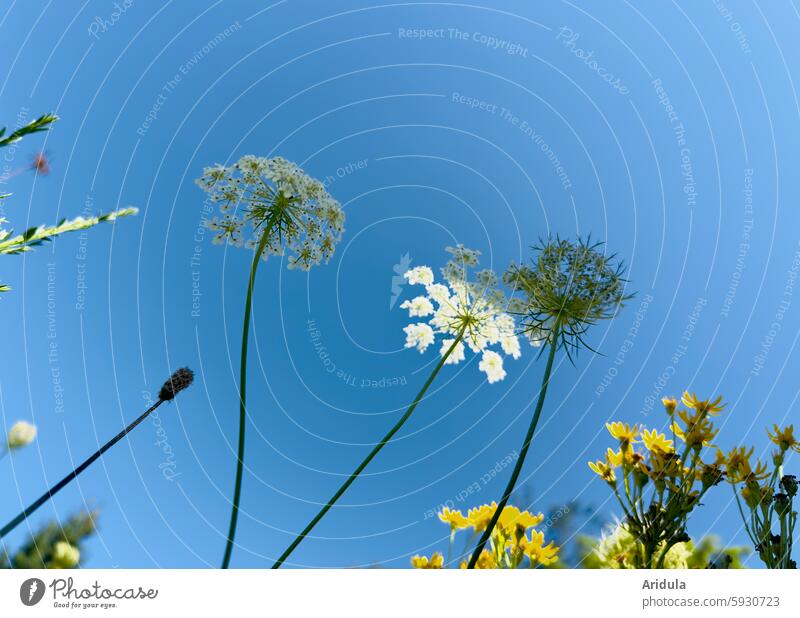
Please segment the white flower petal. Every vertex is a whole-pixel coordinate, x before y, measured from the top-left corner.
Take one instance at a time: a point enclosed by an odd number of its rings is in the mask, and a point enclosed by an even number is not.
[[[403,275],[411,285],[421,284],[427,286],[433,284],[434,277],[432,269],[427,266],[419,266],[409,270]]]
[[[479,369],[485,373],[490,384],[504,379],[507,375],[503,367],[503,360],[501,356],[495,352],[490,350],[483,351],[483,353],[481,362],[479,364]]]
[[[450,355],[445,362],[446,365],[454,365],[465,359],[465,350],[463,342],[459,342],[454,348]],[[439,355],[444,356],[453,344],[456,339],[446,339],[442,341],[442,347]]]
[[[406,349],[416,347],[421,354],[426,350],[428,346],[434,342],[434,331],[428,324],[420,323],[407,325],[404,329],[407,337],[405,345]]]

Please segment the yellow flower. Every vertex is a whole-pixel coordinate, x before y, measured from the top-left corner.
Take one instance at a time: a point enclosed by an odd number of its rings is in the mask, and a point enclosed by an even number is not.
[[[739,447],[731,450],[727,457],[727,474],[729,482],[733,484],[742,483],[751,483],[766,479],[769,475],[765,464],[757,461],[755,470],[753,470],[750,461],[754,449],[751,447],[749,451],[744,447]]]
[[[616,422],[611,423],[606,423],[606,427],[613,438],[617,439],[620,443],[621,447],[625,450],[633,442],[638,434],[638,426],[634,425],[632,428],[628,423]]]
[[[493,569],[496,567],[496,563],[492,553],[484,549],[478,559],[475,566],[476,569]],[[468,561],[462,561],[460,564],[460,569],[466,569],[468,565]]]
[[[786,426],[782,431],[776,423],[774,426],[774,434],[768,430],[769,439],[774,443],[784,452],[790,449],[800,453],[800,443],[795,438],[793,434],[793,425]]]
[[[440,514],[437,515],[442,522],[450,525],[451,531],[468,527],[470,524],[469,520],[458,510],[452,510],[445,506]]]
[[[705,415],[696,417],[688,415],[685,411],[680,411],[679,416],[684,422],[686,427],[685,431],[677,422],[673,422],[673,430],[678,438],[685,442],[691,448],[698,448],[701,446],[712,446],[711,442],[716,436],[719,430],[714,429],[713,424],[709,421]]]
[[[680,477],[686,472],[679,456],[672,452],[663,452],[657,449],[651,453],[651,466],[653,467],[645,472],[655,481],[662,481],[669,477]]]
[[[429,560],[429,557],[416,555],[411,558],[411,564],[414,569],[443,569],[444,559],[442,554],[438,552],[434,552]]]
[[[643,430],[642,435],[642,440],[646,448],[652,453],[656,451],[663,453],[669,453],[673,452],[673,441],[667,439],[665,435],[654,429],[652,430]]]
[[[521,548],[531,561],[531,566],[535,566],[539,564],[546,566],[555,563],[558,559],[559,548],[552,542],[545,546],[544,543],[544,534],[539,531],[532,531],[530,539],[525,538],[521,544]]]
[[[506,536],[519,538],[525,534],[526,530],[539,524],[544,518],[543,514],[534,515],[527,511],[520,511],[516,506],[506,506],[503,510],[498,520],[498,526]]]
[[[683,393],[682,400],[683,404],[692,409],[693,409],[702,414],[707,414],[715,416],[723,410],[724,406],[721,395],[712,401],[708,400],[699,400],[695,394],[690,394],[688,391]]]
[[[664,406],[668,415],[672,415],[677,407],[678,401],[674,398],[662,397],[662,403]]]
[[[626,459],[625,454],[621,447],[619,451],[615,451],[611,448],[607,448],[606,457],[606,461],[610,466],[615,468],[621,466]]]
[[[589,462],[588,464],[591,470],[593,471],[605,481],[611,485],[616,485],[616,477],[612,465],[606,462],[599,460],[596,462]]]
[[[606,458],[606,462],[614,468],[624,466],[629,467],[633,467],[644,461],[643,455],[631,449],[625,450],[624,451],[621,446],[618,451],[614,451],[610,448],[607,449]]]
[[[471,525],[476,532],[480,532],[486,529],[497,507],[496,503],[494,501],[489,505],[483,505],[469,510],[468,515],[469,525]]]

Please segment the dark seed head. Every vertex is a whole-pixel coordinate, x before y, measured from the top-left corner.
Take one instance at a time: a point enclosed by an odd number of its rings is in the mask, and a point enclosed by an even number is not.
[[[160,400],[168,401],[173,399],[181,391],[190,386],[193,380],[194,376],[193,372],[188,368],[183,368],[177,369],[172,375],[164,384],[161,389],[159,395]]]

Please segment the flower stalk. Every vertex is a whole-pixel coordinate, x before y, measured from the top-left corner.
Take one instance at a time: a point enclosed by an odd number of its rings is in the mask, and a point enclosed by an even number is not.
[[[530,265],[514,264],[505,272],[504,281],[523,297],[514,299],[511,312],[521,316],[524,331],[532,341],[544,341],[549,346],[547,362],[534,413],[522,445],[519,456],[497,508],[482,535],[469,561],[468,568],[475,568],[515,487],[541,415],[550,379],[556,350],[563,347],[571,361],[571,351],[584,347],[590,349],[583,338],[590,327],[599,321],[613,318],[629,296],[624,294],[623,264],[614,264],[614,256],[606,256],[598,251],[599,244],[592,244],[590,240],[573,242],[556,237],[533,247],[537,254]]]
[[[176,371],[162,387],[160,392],[158,401],[151,406],[135,420],[91,455],[83,462],[14,518],[0,530],[0,538],[4,537],[39,508],[79,475],[107,451],[122,439],[149,416],[153,411],[166,401],[174,399],[175,395],[189,386],[193,379],[193,374],[187,367]]]
[[[245,448],[246,410],[246,383],[249,334],[255,279],[259,261],[273,255],[284,255],[289,252],[288,267],[305,270],[331,259],[336,245],[342,236],[345,216],[340,204],[327,193],[323,183],[309,176],[295,164],[281,157],[269,158],[246,155],[229,167],[218,165],[205,168],[203,174],[196,182],[219,206],[221,215],[208,222],[207,226],[218,233],[212,241],[255,250],[249,276],[245,305],[240,366],[238,435],[236,472],[229,529],[222,564],[223,570],[229,567],[235,539],[242,488]]]
[[[474,550],[468,565],[468,569],[474,569],[487,543],[490,539],[494,529],[508,501],[514,490],[534,435],[543,407],[551,375],[559,334],[559,328],[555,327],[551,332],[548,341],[549,348],[547,362],[541,385],[535,410],[526,435],[521,447],[519,456],[500,501],[491,519]]]
[[[245,304],[240,365],[240,382],[239,391],[240,395],[238,440],[237,449],[237,461],[232,508],[226,546],[221,567],[223,569],[227,569],[230,562],[237,526],[242,483],[245,448],[246,410],[246,385],[249,330],[251,318],[252,299],[257,269],[262,255],[270,236],[267,229],[260,242],[254,255],[249,278]]]
[[[447,350],[440,359],[412,403],[403,415],[371,451],[303,530],[295,538],[273,565],[273,569],[279,569],[289,556],[353,483],[367,466],[402,427],[411,416],[440,371],[463,338],[466,327],[462,328]]]

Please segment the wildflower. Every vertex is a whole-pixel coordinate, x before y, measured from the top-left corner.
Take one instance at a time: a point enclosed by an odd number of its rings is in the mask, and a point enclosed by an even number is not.
[[[665,438],[667,437],[663,434],[654,429],[652,430],[642,430],[642,441],[644,445],[650,452],[659,451],[662,453],[669,453],[673,452],[673,441]]]
[[[613,423],[606,423],[606,427],[613,438],[618,439],[624,451],[635,439],[638,434],[638,428],[636,424],[632,427],[627,423],[615,422]]]
[[[424,556],[416,555],[411,558],[412,567],[416,569],[442,569],[444,564],[444,558],[442,554],[438,552],[434,552],[430,558]]]
[[[544,535],[542,531],[532,530],[529,538],[523,537],[520,546],[523,552],[529,559],[532,567],[538,565],[548,566],[557,562],[559,549],[552,541],[546,545],[544,543]]]
[[[750,460],[754,450],[752,447],[749,451],[744,447],[738,447],[731,450],[727,457],[726,471],[729,482],[733,484],[746,483],[751,483],[766,479],[769,475],[765,464],[757,461],[755,470],[752,468]]]
[[[201,177],[196,180],[197,185],[208,194],[211,201],[219,204],[220,215],[207,222],[207,227],[217,232],[213,241],[254,250],[245,299],[238,399],[239,411],[239,434],[235,480],[228,537],[221,568],[228,568],[238,519],[245,452],[247,352],[253,292],[258,264],[272,255],[284,255],[288,252],[288,267],[309,270],[313,266],[330,260],[344,230],[345,215],[340,205],[326,190],[322,182],[311,177],[295,164],[281,157],[268,158],[245,155],[230,166],[216,165],[205,168]]]
[[[497,507],[496,503],[492,502],[490,506],[485,504],[475,508],[469,509],[468,514],[469,523],[473,528],[475,532],[480,532],[485,529],[492,517]]]
[[[458,510],[452,510],[445,506],[442,511],[438,516],[441,521],[450,525],[452,531],[468,527],[470,524],[469,520]]]
[[[490,383],[502,380],[506,375],[500,355],[490,347],[498,345],[506,355],[516,358],[520,355],[520,348],[515,331],[514,320],[505,310],[506,302],[504,294],[497,289],[497,278],[491,270],[475,271],[473,279],[468,276],[469,271],[477,265],[480,252],[460,246],[446,249],[453,256],[441,270],[444,283],[435,283],[433,271],[429,266],[418,266],[405,272],[404,277],[410,284],[425,286],[425,296],[419,295],[403,305],[413,317],[431,317],[428,321],[405,326],[406,346],[423,352],[436,341],[437,336],[441,339],[440,359],[406,412],[377,444],[306,527],[301,531],[274,564],[272,568],[278,568],[343,494],[384,446],[389,443],[415,410],[444,364],[456,364],[464,360],[467,346],[475,354],[481,353],[480,370],[485,372]],[[468,524],[478,529],[485,528],[493,515],[494,511],[481,523],[470,510]]]
[[[69,543],[65,541],[60,541],[55,543],[53,557],[53,567],[67,569],[76,567],[79,563],[80,559],[80,551]]]
[[[681,398],[684,405],[702,414],[708,414],[714,416],[718,415],[723,410],[722,397],[718,396],[715,400],[699,400],[695,394],[691,394],[686,390]]]
[[[597,462],[589,462],[589,468],[593,471],[605,481],[615,487],[616,481],[616,477],[613,468],[609,463],[598,460]]]
[[[612,318],[625,301],[631,297],[624,294],[623,264],[615,262],[615,256],[598,252],[599,245],[581,241],[576,243],[556,238],[534,247],[539,253],[532,265],[513,265],[504,276],[506,282],[525,296],[519,311],[524,317],[524,328],[536,337],[557,331],[557,340],[567,348],[577,349],[581,345],[585,345],[582,338],[589,326],[603,320]]]
[[[36,439],[37,431],[36,426],[24,421],[17,421],[10,429],[7,435],[6,445],[8,452],[28,445]]]
[[[680,477],[684,473],[685,469],[679,456],[673,452],[666,452],[659,449],[653,449],[651,453],[649,476],[655,481],[659,482],[667,479]]]
[[[450,354],[445,360],[445,364],[449,365],[452,364],[457,364],[465,359],[465,348],[463,342],[452,339],[444,339],[442,342],[442,346],[440,352],[440,356],[444,357],[452,347],[452,350]]]
[[[685,423],[686,431],[676,421],[672,423],[672,428],[677,437],[686,443],[689,448],[699,448],[703,446],[710,446],[712,440],[717,436],[718,432],[705,414],[688,415],[685,411],[681,411],[678,416]]]
[[[498,520],[498,528],[507,536],[519,540],[525,533],[527,529],[538,525],[544,518],[543,514],[534,515],[527,511],[520,511],[517,507],[511,506],[505,506]]]
[[[723,466],[717,463],[712,464],[701,464],[697,472],[697,477],[700,481],[704,489],[717,485],[724,479],[725,473]]]
[[[427,324],[420,323],[418,324],[410,324],[403,329],[406,334],[406,341],[405,348],[411,348],[416,347],[420,353],[424,353],[428,346],[434,342],[434,330]]]
[[[487,550],[483,550],[480,555],[474,568],[479,569],[494,569],[497,564],[494,557],[492,553]],[[462,561],[459,568],[462,569],[467,569],[468,565],[467,561]]]
[[[161,389],[161,394],[157,402],[151,406],[142,414],[90,456],[13,519],[0,530],[0,538],[2,538],[50,499],[118,442],[123,439],[155,410],[165,402],[174,398],[176,394],[190,385],[194,374],[187,368],[182,368],[173,373]],[[35,435],[35,427],[25,423],[22,434],[27,443],[31,441]],[[9,448],[12,448],[11,434],[13,433],[13,428],[9,435]],[[16,427],[21,424],[17,423]]]
[[[424,352],[439,334],[443,339],[440,353],[443,357],[457,340],[456,347],[447,359],[447,364],[456,364],[465,359],[465,344],[473,353],[482,353],[478,367],[487,375],[490,384],[503,380],[506,375],[501,354],[489,348],[495,345],[506,355],[516,359],[521,355],[520,345],[515,330],[514,320],[505,310],[507,303],[504,295],[496,287],[498,278],[489,270],[477,271],[474,282],[468,279],[468,270],[478,264],[479,252],[460,246],[446,249],[453,257],[441,270],[445,283],[435,283],[432,269],[426,266],[418,266],[403,274],[410,284],[425,286],[426,294],[404,302],[401,307],[408,309],[410,317],[423,317],[432,316],[428,323],[414,323],[403,328],[407,338],[405,346]]]
[[[779,447],[782,453],[784,453],[790,449],[800,453],[800,442],[796,440],[793,434],[793,425],[790,425],[781,430],[777,424],[773,425],[774,433],[767,431],[770,440]]]
[[[490,384],[504,379],[507,374],[503,367],[502,357],[497,353],[490,350],[483,351],[482,359],[478,366],[480,370],[487,374],[487,379]]]
[[[620,446],[619,450],[615,452],[612,448],[606,449],[606,462],[615,468],[624,467],[632,468],[644,461],[644,456],[632,449],[624,449]]]
[[[554,361],[556,350],[563,347],[571,361],[571,351],[587,345],[583,338],[590,326],[601,320],[613,318],[628,297],[624,293],[623,267],[621,263],[615,264],[615,257],[601,254],[597,249],[599,245],[581,241],[575,243],[555,238],[534,247],[538,254],[531,264],[512,265],[504,275],[503,280],[521,295],[513,301],[511,312],[520,316],[523,331],[532,343],[549,345],[546,365],[536,405],[517,460],[500,501],[500,511],[505,506],[514,490],[540,418]],[[500,514],[496,512],[481,536],[471,556],[470,567],[474,567],[483,549],[489,541]],[[601,472],[610,482],[613,474]]]
[[[207,223],[209,229],[216,231],[215,241],[228,243],[236,247],[247,246],[264,259],[271,255],[283,255],[289,250],[289,267],[307,270],[323,261],[329,261],[344,230],[344,213],[338,202],[328,194],[321,182],[309,176],[295,164],[281,157],[269,158],[246,155],[229,167],[218,165],[205,168],[204,173],[196,182],[219,206],[221,218],[214,218]]]
[[[424,317],[433,313],[434,309],[433,305],[427,297],[419,296],[411,300],[406,300],[399,306],[404,309],[408,309],[410,317]]]
[[[677,408],[678,402],[675,398],[665,397],[662,398],[662,402],[668,415],[672,416]]]
[[[187,388],[192,384],[194,377],[194,373],[188,368],[184,367],[176,370],[164,384],[160,390],[159,395],[160,400],[168,401],[173,400],[178,393]]]
[[[411,285],[418,285],[431,286],[434,282],[434,274],[431,268],[427,266],[420,266],[411,269],[404,274],[404,276]]]

